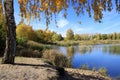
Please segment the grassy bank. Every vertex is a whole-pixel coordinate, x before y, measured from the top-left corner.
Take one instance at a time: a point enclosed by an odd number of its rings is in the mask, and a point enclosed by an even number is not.
[[[120,40],[86,40],[84,41],[58,41],[57,40],[56,45],[62,46],[66,46],[77,45],[90,45],[103,44],[120,44]]]
[[[39,43],[34,41],[29,41],[26,43],[23,44],[25,45],[17,45],[16,56],[27,57],[38,57],[38,58],[42,57],[42,52],[45,50],[51,49],[51,46],[46,44]]]

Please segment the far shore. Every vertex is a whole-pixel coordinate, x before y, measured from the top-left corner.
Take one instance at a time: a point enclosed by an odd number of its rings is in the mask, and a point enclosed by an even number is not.
[[[84,40],[78,41],[74,41],[70,40],[72,41],[58,41],[54,43],[55,45],[62,46],[68,46],[81,45],[92,45],[105,44],[120,44],[120,40]]]

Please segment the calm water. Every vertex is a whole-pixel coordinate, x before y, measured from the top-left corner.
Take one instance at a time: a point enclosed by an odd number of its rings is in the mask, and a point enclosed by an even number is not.
[[[115,77],[120,76],[120,43],[119,45],[115,45],[111,44],[112,45],[88,45],[68,47],[59,46],[55,47],[54,48],[58,50],[71,59],[73,67],[74,68],[78,68],[82,65],[84,64],[89,66],[89,67],[91,70],[94,66],[97,69],[102,67],[107,69],[108,73],[111,77]]]

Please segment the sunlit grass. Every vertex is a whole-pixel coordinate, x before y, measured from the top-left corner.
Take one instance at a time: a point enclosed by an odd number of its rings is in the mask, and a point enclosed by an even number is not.
[[[89,67],[89,65],[84,64],[80,66],[79,69],[88,70],[96,71],[100,73],[100,74],[104,76],[108,76],[107,69],[102,67],[101,67],[98,69],[97,70],[94,66],[91,70]]]
[[[68,46],[77,45],[78,43],[78,41],[58,41],[56,42],[58,46]]]
[[[33,41],[29,41],[28,40],[27,45],[34,50],[40,50],[40,51],[45,49],[49,49],[50,47],[50,45],[43,44]]]

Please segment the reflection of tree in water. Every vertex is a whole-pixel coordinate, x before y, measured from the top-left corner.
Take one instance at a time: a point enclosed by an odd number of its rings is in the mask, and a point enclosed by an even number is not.
[[[88,53],[91,53],[94,47],[94,45],[89,45],[88,48]]]
[[[68,57],[72,57],[74,54],[74,46],[70,46],[68,47],[67,48],[67,53]]]
[[[74,51],[74,46],[68,46],[67,49],[67,55],[69,62],[70,64],[71,62],[71,68],[72,66],[72,59],[75,52]]]
[[[103,52],[111,54],[120,55],[120,45],[113,45],[109,46],[104,46],[102,50],[103,50]]]
[[[88,53],[86,52],[91,53],[94,47],[91,45],[81,45],[83,46],[79,46],[79,50],[81,54],[85,54]]]

